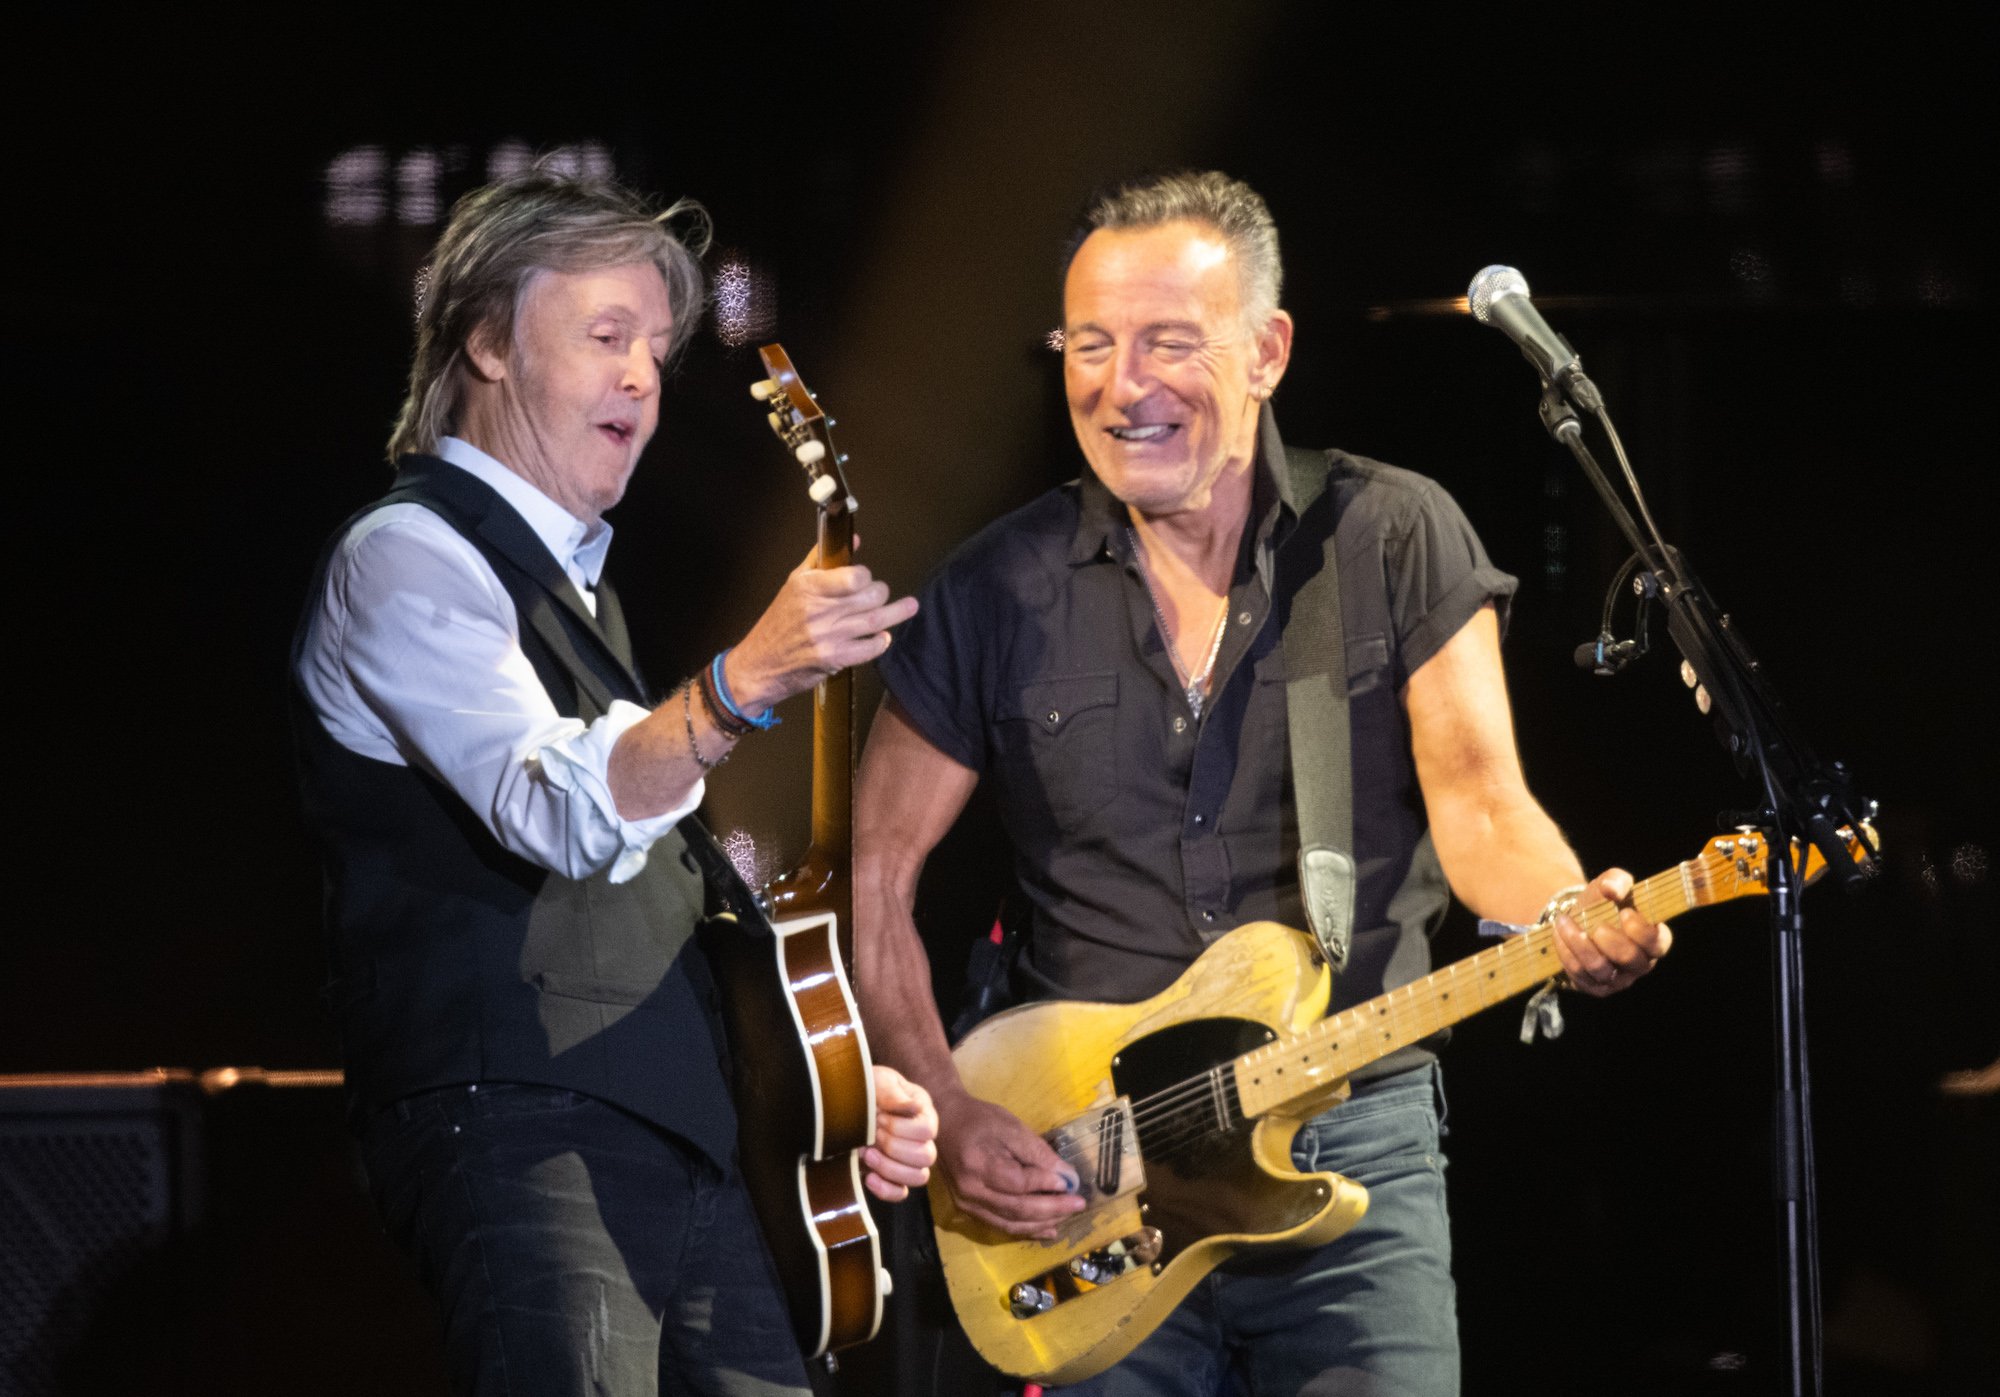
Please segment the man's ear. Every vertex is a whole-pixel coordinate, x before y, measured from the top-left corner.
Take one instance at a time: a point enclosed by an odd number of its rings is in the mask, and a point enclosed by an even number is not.
[[[1255,339],[1255,351],[1251,368],[1251,385],[1254,393],[1261,398],[1270,396],[1282,378],[1288,366],[1293,334],[1293,320],[1284,310],[1274,310],[1257,333]]]
[[[466,342],[464,353],[467,362],[478,377],[486,382],[498,382],[508,376],[508,362],[494,325],[489,320],[475,327]]]

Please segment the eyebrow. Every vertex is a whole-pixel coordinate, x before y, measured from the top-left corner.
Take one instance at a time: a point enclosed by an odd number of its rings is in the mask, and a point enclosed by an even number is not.
[[[1191,320],[1167,319],[1148,323],[1140,328],[1141,335],[1169,331],[1191,333],[1199,335],[1204,333],[1201,323]],[[1087,321],[1077,325],[1066,327],[1066,333],[1076,335],[1089,333],[1110,334],[1108,330],[1095,321]]]
[[[628,308],[615,303],[593,309],[587,320],[594,321],[609,318],[628,326],[638,324],[638,316]],[[672,339],[672,327],[670,326],[652,331],[644,337],[650,339]]]

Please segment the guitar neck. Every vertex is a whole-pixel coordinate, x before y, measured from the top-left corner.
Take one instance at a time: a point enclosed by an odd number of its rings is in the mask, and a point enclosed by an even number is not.
[[[852,774],[854,750],[853,693],[852,670],[844,669],[820,682],[815,691],[811,839],[813,848],[843,871],[850,865],[852,848]],[[822,510],[819,521],[819,567],[827,569],[850,565],[853,552],[853,515],[842,506]]]
[[[1562,972],[1550,925],[1544,923],[1473,956],[1323,1020],[1303,1032],[1239,1056],[1234,1065],[1244,1116],[1253,1117],[1313,1098],[1353,1072]],[[1735,873],[1737,863],[1723,854],[1708,853],[1636,884],[1633,903],[1649,919],[1656,922],[1740,892],[1716,893],[1717,877]],[[1580,910],[1575,919],[1587,930],[1613,922],[1620,912],[1614,904],[1597,903]]]

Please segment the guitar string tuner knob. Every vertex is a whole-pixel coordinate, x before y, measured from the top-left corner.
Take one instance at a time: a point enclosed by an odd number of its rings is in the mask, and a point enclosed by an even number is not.
[[[1699,678],[1690,661],[1683,660],[1680,667],[1680,675],[1685,685],[1690,688],[1696,687],[1699,682]]]
[[[764,379],[752,383],[749,390],[752,396],[759,401],[766,401],[778,392],[778,386],[774,380]]]
[[[832,476],[816,476],[810,484],[808,494],[815,504],[824,505],[836,493],[837,484]]]
[[[767,414],[767,422],[774,432],[782,434],[784,429],[784,425],[779,414],[775,411]]]
[[[795,448],[794,454],[800,465],[811,466],[817,464],[826,457],[826,449],[822,443],[817,440],[808,440]]]
[[[1705,686],[1697,685],[1695,689],[1695,699],[1698,710],[1705,715],[1710,713],[1712,705],[1711,699]]]

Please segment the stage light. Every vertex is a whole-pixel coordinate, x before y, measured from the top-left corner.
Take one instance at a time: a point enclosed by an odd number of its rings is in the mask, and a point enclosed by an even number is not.
[[[725,256],[716,269],[713,290],[715,335],[725,345],[736,347],[768,336],[776,324],[775,286],[771,277],[739,256]]]
[[[366,226],[378,223],[383,219],[387,206],[385,183],[388,165],[383,149],[374,145],[361,145],[341,152],[330,161],[325,172],[325,198],[323,209],[325,220],[334,226]]]
[[[397,217],[402,224],[420,226],[436,223],[438,217],[438,191],[441,163],[435,151],[421,147],[405,152],[396,165]]]

